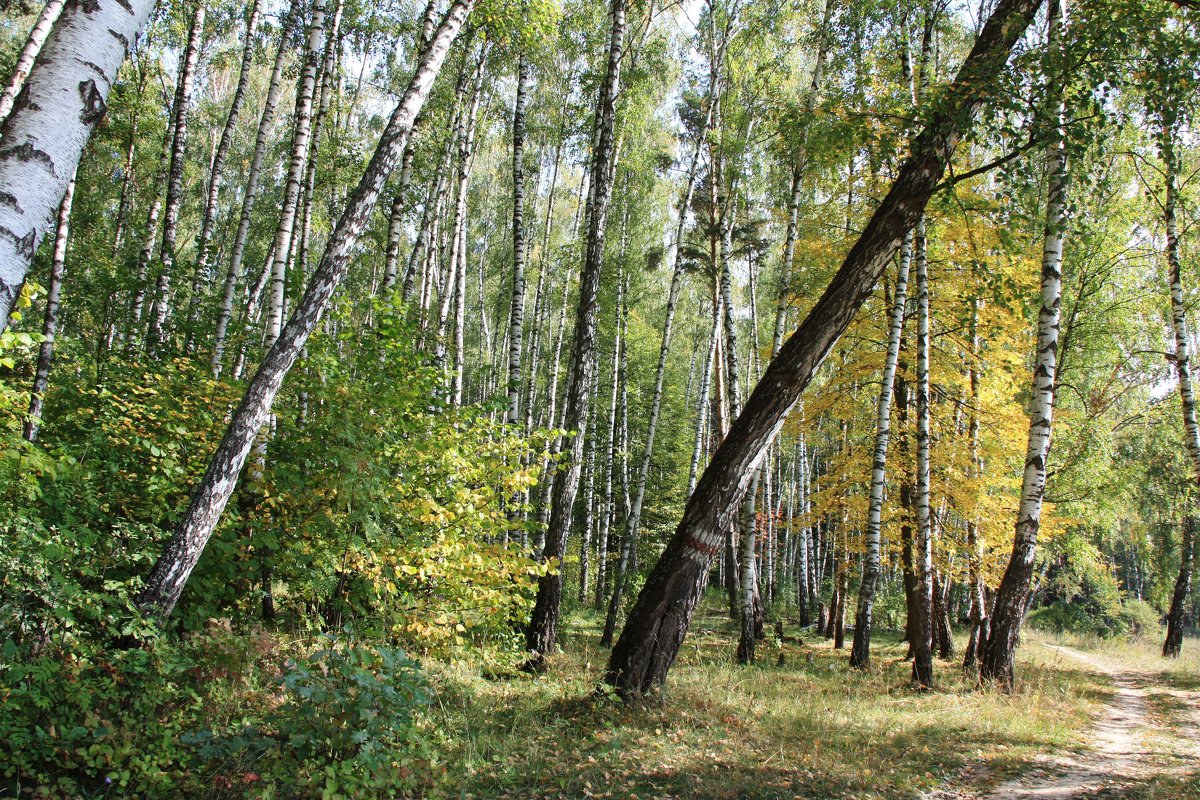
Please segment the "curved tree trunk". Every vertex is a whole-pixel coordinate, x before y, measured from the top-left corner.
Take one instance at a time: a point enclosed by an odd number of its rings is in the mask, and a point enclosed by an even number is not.
[[[1014,656],[1020,629],[1028,608],[1050,446],[1059,335],[1062,257],[1067,195],[1067,168],[1064,125],[1065,111],[1052,83],[1051,102],[1055,131],[1048,153],[1049,183],[1042,263],[1040,306],[1026,457],[1012,553],[993,605],[991,629],[981,664],[981,677],[1011,689],[1014,677]],[[1061,0],[1050,0],[1050,48],[1057,47],[1062,25]]]
[[[266,420],[284,378],[326,310],[333,293],[344,276],[357,241],[366,224],[389,175],[401,157],[416,118],[452,44],[474,4],[474,0],[454,0],[428,46],[422,49],[410,84],[388,122],[376,150],[333,231],[324,254],[312,280],[274,346],[268,352],[249,386],[180,524],[160,556],[137,603],[143,611],[164,618],[172,612],[231,495],[254,438]]]
[[[774,358],[689,500],[679,527],[649,576],[609,660],[605,679],[625,695],[640,695],[660,688],[683,640],[722,534],[734,522],[733,515],[764,453],[822,360],[852,319],[909,230],[915,225],[958,143],[970,125],[976,108],[994,91],[1014,43],[1024,33],[1040,5],[1040,0],[1000,0],[978,37],[953,84],[944,90],[925,130],[917,138],[896,179],[825,292],[807,318]]]
[[[22,88],[23,101],[12,110],[0,128],[0,333],[5,326],[42,238],[55,225],[59,207],[94,126],[106,112],[108,94],[126,55],[156,4],[153,0],[98,0],[88,3],[73,3],[63,8]]]

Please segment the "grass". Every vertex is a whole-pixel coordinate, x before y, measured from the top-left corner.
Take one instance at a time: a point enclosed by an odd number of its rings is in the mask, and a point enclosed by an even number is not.
[[[805,631],[805,644],[770,642],[760,645],[759,664],[745,668],[734,663],[736,636],[725,618],[714,611],[697,618],[672,671],[661,703],[634,705],[596,694],[608,652],[599,645],[598,619],[576,612],[565,621],[566,641],[545,675],[489,679],[466,666],[429,666],[439,695],[429,727],[444,736],[433,794],[460,798],[763,798],[908,798],[933,788],[988,787],[1029,768],[1042,752],[1080,746],[1093,713],[1112,691],[1101,678],[1071,665],[1036,638],[1027,639],[1019,654],[1017,687],[1012,695],[980,690],[962,678],[957,662],[939,662],[936,690],[913,692],[898,635],[880,631],[873,639],[871,670],[862,672],[848,668],[848,649],[839,651]]]

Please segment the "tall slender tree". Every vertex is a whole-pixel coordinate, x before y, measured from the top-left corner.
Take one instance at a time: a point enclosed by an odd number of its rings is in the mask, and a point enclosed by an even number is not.
[[[1047,105],[1051,133],[1047,157],[1048,187],[1041,267],[1041,287],[1028,440],[1012,554],[993,603],[990,634],[981,663],[981,676],[1011,689],[1014,678],[1014,660],[1018,637],[1028,607],[1047,471],[1056,382],[1060,316],[1063,246],[1066,221],[1068,180],[1064,107],[1062,99],[1061,77],[1052,66],[1047,72]],[[1060,49],[1065,13],[1064,0],[1050,0],[1048,7],[1048,41],[1052,56]],[[1062,62],[1056,57],[1050,64],[1056,65]]]
[[[554,477],[549,523],[543,557],[560,561],[565,554],[580,477],[587,423],[596,366],[598,298],[604,254],[608,213],[616,164],[616,109],[626,29],[627,0],[612,0],[610,8],[611,26],[608,41],[606,72],[600,88],[595,115],[587,213],[587,235],[564,408],[564,427],[572,432],[566,467]],[[558,569],[539,579],[536,603],[526,635],[526,645],[529,655],[527,667],[540,669],[555,646],[562,594],[562,575]]]

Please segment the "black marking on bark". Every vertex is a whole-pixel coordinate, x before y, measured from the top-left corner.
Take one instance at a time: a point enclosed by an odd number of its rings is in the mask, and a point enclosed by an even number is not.
[[[29,142],[25,142],[9,149],[0,150],[0,160],[6,160],[10,158],[15,158],[24,162],[35,161],[40,163],[49,171],[52,176],[57,176],[54,162],[51,156],[45,152],[36,148]]]
[[[89,79],[79,83],[79,90],[84,106],[80,114],[81,121],[86,125],[93,125],[103,117],[107,108],[105,99],[93,80]]]
[[[134,10],[129,0],[117,0],[118,4],[123,8],[130,14],[135,14]]]
[[[120,42],[127,52],[128,52],[130,46],[129,39],[123,34],[116,30],[109,28],[108,33]]]
[[[78,7],[86,14],[93,14],[100,10],[100,5],[99,0],[77,0]]]
[[[6,205],[12,208],[19,214],[24,214],[24,211],[16,197],[10,193],[5,191],[0,191],[0,204]]]
[[[6,282],[0,280],[0,303],[10,308],[15,304],[15,300],[18,292],[19,287],[10,285]]]
[[[101,67],[90,61],[82,61],[81,63],[98,74],[103,79],[107,82],[107,76],[105,72]]]
[[[29,232],[16,243],[18,252],[25,256],[27,259],[32,260],[36,252],[38,236],[36,228],[32,228]]]

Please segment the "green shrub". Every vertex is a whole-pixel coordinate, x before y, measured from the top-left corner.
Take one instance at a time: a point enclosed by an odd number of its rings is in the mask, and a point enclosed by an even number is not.
[[[9,660],[18,650],[10,638],[0,668],[0,767],[4,787],[0,794],[42,797],[132,796],[149,798],[174,796],[188,780],[187,753],[179,738],[204,711],[188,674],[193,664],[177,647],[162,643],[134,649],[48,649],[20,664]]]
[[[1163,634],[1161,622],[1162,616],[1152,605],[1142,600],[1134,599],[1127,599],[1122,605],[1120,617],[1127,629],[1129,637],[1136,640],[1147,639],[1159,639]]]
[[[204,771],[213,789],[226,791],[252,787],[256,796],[332,799],[371,796],[387,797],[414,789],[424,776],[423,765],[430,760],[430,749],[417,728],[417,713],[429,700],[429,692],[418,665],[399,650],[328,639],[326,648],[287,662],[277,687],[285,699],[245,725],[223,731],[208,730],[186,737],[205,764]]]

